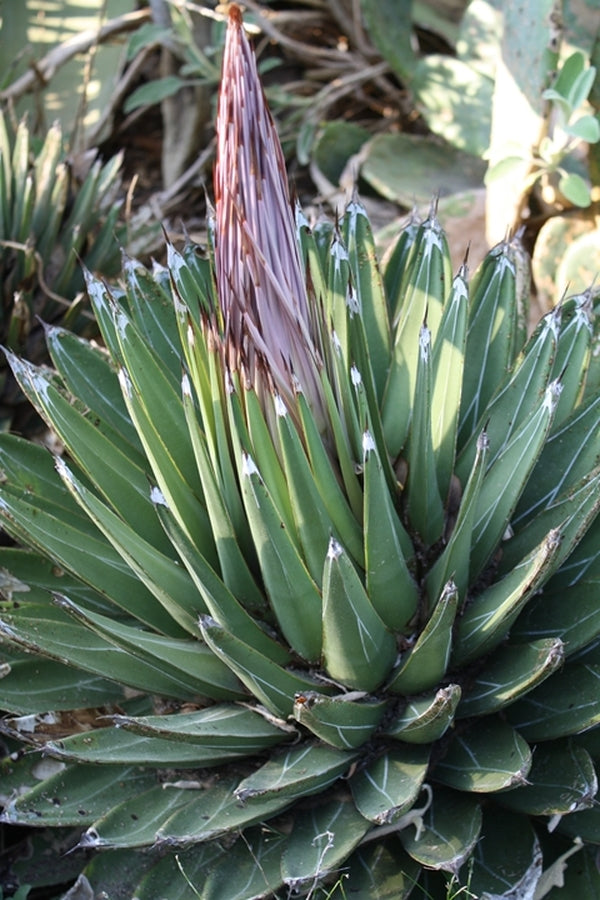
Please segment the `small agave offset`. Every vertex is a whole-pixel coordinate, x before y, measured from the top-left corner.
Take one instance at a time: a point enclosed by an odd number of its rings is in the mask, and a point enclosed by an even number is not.
[[[10,859],[13,883],[62,885],[77,878],[110,898],[149,900],[252,900],[258,898],[442,899],[465,886],[477,898],[593,900],[600,895],[597,765],[600,761],[600,367],[592,293],[568,298],[527,336],[527,264],[517,239],[493,248],[470,280],[465,266],[452,278],[445,236],[434,214],[408,224],[380,267],[365,209],[356,198],[335,223],[310,224],[289,202],[283,157],[236,7],[229,18],[219,110],[215,221],[208,250],[168,247],[168,267],[151,271],[125,258],[120,289],[87,277],[105,349],[54,326],[46,334],[53,370],[8,355],[19,385],[66,448],[60,457],[15,436],[0,435],[0,514],[5,530],[23,546],[1,549],[0,637],[4,823],[35,827],[27,854]]]

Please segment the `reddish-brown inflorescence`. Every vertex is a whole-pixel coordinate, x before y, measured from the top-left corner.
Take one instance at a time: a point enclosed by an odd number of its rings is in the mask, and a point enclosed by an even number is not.
[[[263,375],[284,398],[290,398],[296,384],[300,386],[318,412],[320,408],[319,356],[311,332],[308,294],[296,236],[296,230],[282,149],[260,82],[253,53],[244,31],[239,7],[232,5],[229,13],[217,123],[217,158],[214,176],[216,211],[215,257],[218,295],[225,328],[227,364],[242,371],[263,392],[265,385]]]

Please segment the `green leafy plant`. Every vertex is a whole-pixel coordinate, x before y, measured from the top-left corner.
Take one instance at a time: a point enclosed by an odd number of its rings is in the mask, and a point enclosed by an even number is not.
[[[94,158],[79,183],[65,150],[61,128],[57,123],[50,128],[42,144],[34,139],[24,119],[14,133],[6,118],[0,112],[0,342],[9,348],[37,361],[45,357],[40,319],[48,323],[59,323],[79,331],[92,328],[93,319],[85,309],[84,281],[79,261],[83,259],[90,269],[109,275],[119,273],[120,251],[115,235],[120,208],[117,198],[120,181],[121,156],[117,156],[105,163]],[[0,416],[2,428],[26,428],[23,399],[4,362],[1,369]]]
[[[140,900],[352,897],[367,900],[420,896],[595,898],[600,884],[594,848],[600,840],[596,764],[600,756],[600,617],[596,598],[600,567],[598,434],[600,372],[591,348],[597,339],[590,293],[568,299],[526,336],[526,262],[517,239],[496,246],[467,285],[466,264],[452,279],[446,240],[433,208],[424,222],[409,222],[380,270],[367,217],[356,197],[336,223],[310,224],[288,201],[283,157],[236,6],[230,13],[219,107],[215,216],[208,251],[168,246],[168,267],[151,273],[134,260],[125,260],[122,290],[111,289],[88,273],[87,281],[105,350],[55,326],[46,329],[52,371],[8,354],[15,378],[67,450],[59,457],[9,434],[0,436],[0,513],[5,529],[25,547],[0,550],[3,597],[0,619],[6,758],[2,761],[3,823],[32,826],[62,848],[87,889]],[[33,862],[15,859],[13,871],[33,886]]]
[[[531,172],[524,187],[529,190],[539,179],[547,179],[556,173],[559,177],[557,188],[565,199],[576,206],[587,207],[591,204],[590,186],[579,172],[572,171],[574,155],[582,144],[594,144],[600,141],[600,123],[597,116],[585,111],[585,105],[593,85],[596,73],[595,67],[588,64],[582,51],[575,51],[566,59],[556,77],[552,86],[543,92],[542,97],[551,103],[547,121],[552,122],[552,134],[545,135],[540,141],[536,157],[508,156],[489,170],[486,178],[488,182],[514,165],[520,166],[525,158],[529,161]]]

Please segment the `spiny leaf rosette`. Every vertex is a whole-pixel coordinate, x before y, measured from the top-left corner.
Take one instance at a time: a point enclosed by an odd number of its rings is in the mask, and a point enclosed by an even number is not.
[[[29,549],[2,549],[2,699],[7,756],[3,764],[4,821],[46,829],[57,847],[79,846],[63,860],[110,898],[244,900],[263,897],[446,898],[449,881],[480,898],[598,898],[600,886],[594,845],[600,843],[596,764],[600,759],[600,559],[599,374],[591,294],[568,298],[526,338],[526,263],[516,240],[492,249],[468,285],[465,266],[452,279],[446,240],[434,213],[406,227],[380,269],[366,212],[356,199],[335,224],[310,225],[289,203],[282,155],[237,10],[230,15],[219,109],[215,228],[207,256],[168,246],[168,267],[149,272],[133,259],[124,262],[123,291],[87,278],[106,351],[59,328],[46,329],[53,371],[8,356],[19,384],[67,449],[60,458],[14,436],[2,435],[0,510],[5,530]],[[17,859],[15,875],[43,878]]]

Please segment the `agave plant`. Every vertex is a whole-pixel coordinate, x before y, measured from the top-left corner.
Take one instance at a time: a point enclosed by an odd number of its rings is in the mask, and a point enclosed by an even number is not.
[[[41,146],[37,146],[26,121],[22,120],[14,132],[0,111],[0,339],[3,345],[38,362],[45,356],[43,336],[38,318],[83,332],[92,330],[92,318],[83,308],[84,282],[78,258],[83,258],[89,268],[107,275],[117,275],[120,267],[120,250],[114,234],[120,209],[115,197],[120,186],[121,155],[116,156],[104,164],[97,158],[78,184],[65,150],[62,132],[58,122],[49,129]],[[30,404],[24,404],[4,360],[0,369],[0,419],[3,429],[28,430],[27,414],[32,412]]]
[[[25,547],[2,549],[2,667],[4,823],[35,827],[28,859],[13,860],[13,875],[30,884],[78,882],[111,898],[237,900],[266,897],[443,898],[466,887],[477,898],[596,898],[600,889],[595,847],[600,841],[596,764],[600,759],[600,606],[599,459],[600,396],[592,295],[571,297],[526,336],[526,262],[516,239],[494,248],[469,282],[466,265],[452,278],[446,241],[435,214],[407,225],[381,269],[364,209],[356,197],[335,223],[310,225],[289,203],[281,153],[236,7],[230,15],[220,100],[215,222],[208,254],[168,246],[168,268],[151,271],[126,259],[120,291],[88,275],[88,288],[106,349],[55,326],[45,329],[53,370],[7,355],[21,388],[67,449],[60,457],[10,434],[0,439],[0,512],[5,529]]]

